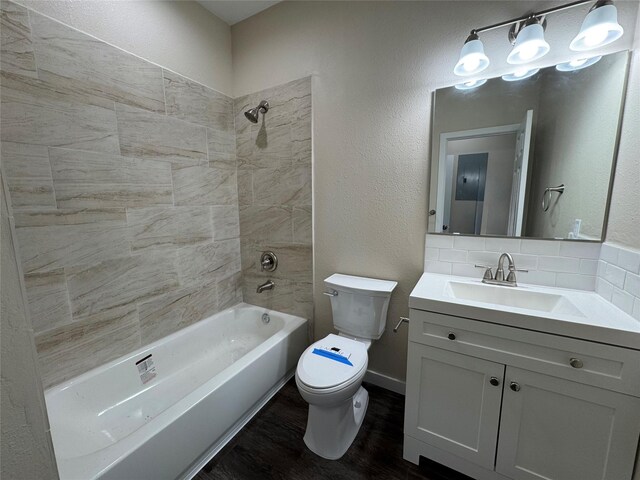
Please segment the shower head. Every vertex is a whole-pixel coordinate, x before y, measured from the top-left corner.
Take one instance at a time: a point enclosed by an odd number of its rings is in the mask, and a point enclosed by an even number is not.
[[[265,114],[269,109],[269,103],[263,99],[258,106],[250,109],[244,112],[245,117],[252,123],[257,123],[258,121],[259,113]]]

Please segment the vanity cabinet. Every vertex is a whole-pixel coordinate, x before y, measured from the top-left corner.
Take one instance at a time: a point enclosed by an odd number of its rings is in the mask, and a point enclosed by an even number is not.
[[[631,480],[640,431],[640,351],[413,309],[410,318],[405,424],[405,458],[416,463],[421,454],[480,480],[508,479],[521,480]]]

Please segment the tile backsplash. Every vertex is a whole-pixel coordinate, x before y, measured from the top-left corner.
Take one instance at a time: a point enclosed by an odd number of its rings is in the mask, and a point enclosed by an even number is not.
[[[484,270],[473,266],[477,264],[495,267],[501,253],[507,252],[513,255],[516,268],[528,270],[528,272],[517,272],[517,278],[522,283],[595,291],[596,280],[601,244],[588,242],[563,242],[544,240],[509,238],[494,238],[434,235],[427,234],[426,240],[424,272],[429,272],[481,278]]]
[[[595,291],[601,296],[635,318],[640,321],[640,251],[605,243],[602,247],[600,258],[598,265]]]
[[[522,283],[594,291],[625,312],[640,321],[640,251],[607,243],[602,244],[590,242],[505,238],[495,238],[460,236],[426,235],[424,272],[482,278],[484,269],[473,267],[477,264],[495,267],[501,253],[507,252],[512,254],[516,268],[529,270],[517,273],[518,281]]]

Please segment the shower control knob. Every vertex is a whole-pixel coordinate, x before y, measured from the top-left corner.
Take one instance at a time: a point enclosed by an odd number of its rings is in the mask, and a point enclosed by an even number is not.
[[[448,337],[449,340],[454,340],[456,339],[456,335],[452,332],[449,332],[447,337]]]
[[[261,256],[260,260],[261,266],[262,271],[272,272],[276,270],[278,265],[278,261],[277,257],[274,252],[270,251],[265,251]]]

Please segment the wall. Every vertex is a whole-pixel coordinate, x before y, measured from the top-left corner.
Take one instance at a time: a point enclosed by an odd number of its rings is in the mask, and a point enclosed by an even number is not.
[[[627,95],[622,123],[620,144],[614,181],[606,240],[615,243],[638,249],[640,249],[640,188],[640,130],[640,15],[636,21],[634,48],[630,68]]]
[[[230,26],[194,1],[168,1],[146,0],[127,1],[111,0],[19,0],[18,3],[44,14],[167,69],[180,74],[225,94],[232,96],[232,67]]]
[[[329,300],[321,295],[324,279],[335,271],[400,281],[392,297],[386,334],[370,348],[370,368],[403,380],[406,367],[406,328],[394,335],[391,330],[398,317],[408,313],[408,295],[422,273],[427,212],[430,115],[432,90],[459,82],[452,70],[469,29],[521,15],[533,8],[546,8],[556,3],[548,2],[491,2],[457,2],[454,9],[449,2],[282,2],[232,27],[234,95],[243,95],[314,73],[314,200],[316,339],[333,331]],[[540,66],[552,64],[572,56],[568,45],[590,7],[586,6],[555,15],[547,28],[547,38],[553,47],[550,54],[539,62]],[[504,28],[482,36],[492,61],[488,77],[508,72],[506,60],[509,48]],[[619,17],[627,34],[623,39],[605,50],[611,52],[629,47],[633,34],[637,8],[636,2],[618,2]],[[625,172],[633,176],[638,169]]]
[[[608,301],[635,318],[640,322],[640,250],[622,247],[609,243],[603,243],[598,266],[596,284],[596,292]]]
[[[0,362],[2,366],[0,378],[1,404],[0,425],[2,441],[0,455],[2,459],[0,470],[0,477],[7,479],[29,478],[46,480],[58,478],[42,387],[39,379],[38,362],[34,342],[34,333],[31,326],[25,300],[23,283],[11,232],[11,218],[5,194],[4,181],[0,175],[0,202],[1,282],[0,305],[1,335]]]
[[[582,219],[580,234],[594,240],[601,240],[609,187],[611,164],[614,158],[627,69],[628,53],[623,52],[604,57],[595,65],[586,69],[568,73],[553,70],[544,72],[541,79],[541,95],[536,127],[536,135],[531,193],[527,226],[527,235],[540,238],[566,238],[573,229],[575,219]],[[546,187],[565,184],[565,192],[560,196],[554,194],[548,211],[544,212],[541,207],[543,193]]]
[[[1,141],[2,167],[10,191],[29,304],[44,383],[48,387],[122,355],[241,300],[239,222],[237,200],[234,118],[232,99],[43,16],[9,3],[3,3],[3,21]]]
[[[237,148],[238,192],[240,207],[240,227],[242,251],[243,286],[244,299],[249,303],[313,319],[312,284],[313,280],[311,140],[311,77],[306,78],[238,98],[234,101]],[[257,124],[250,123],[244,116],[245,111],[258,105],[262,99],[270,103],[270,110],[260,117]],[[259,258],[263,251],[273,251],[278,259],[278,267],[275,272],[262,272]],[[275,288],[257,294],[256,287],[271,278],[275,284]]]

